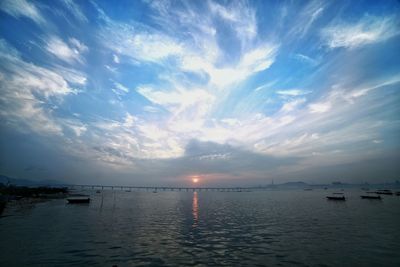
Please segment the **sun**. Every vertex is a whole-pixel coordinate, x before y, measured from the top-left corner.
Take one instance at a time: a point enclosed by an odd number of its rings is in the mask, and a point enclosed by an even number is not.
[[[198,183],[199,181],[198,177],[193,177],[192,180],[193,183]]]

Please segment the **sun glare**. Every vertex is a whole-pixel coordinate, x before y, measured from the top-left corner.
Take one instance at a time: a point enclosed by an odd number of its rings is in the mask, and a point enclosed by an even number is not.
[[[196,177],[193,177],[192,180],[193,183],[198,183],[199,181],[200,180]]]

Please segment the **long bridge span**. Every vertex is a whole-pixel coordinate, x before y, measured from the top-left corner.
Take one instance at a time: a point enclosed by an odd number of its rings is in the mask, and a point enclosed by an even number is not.
[[[207,191],[230,192],[245,192],[257,190],[266,190],[266,187],[187,187],[165,186],[142,186],[106,185],[96,185],[79,184],[75,185],[63,185],[70,189],[81,189],[104,190],[106,189],[111,190],[121,190],[130,191],[134,190],[139,191]]]

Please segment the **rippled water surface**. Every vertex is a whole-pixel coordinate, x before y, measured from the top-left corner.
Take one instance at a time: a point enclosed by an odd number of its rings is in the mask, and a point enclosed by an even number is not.
[[[322,190],[304,191],[300,190],[240,192],[130,192],[109,190],[98,194],[88,191],[92,196],[92,202],[87,205],[67,205],[64,200],[54,200],[30,206],[25,205],[8,208],[0,219],[0,266],[214,266],[400,266],[400,196],[387,196],[381,201],[360,199],[360,191],[345,192],[348,200],[344,202],[326,201],[327,192]]]

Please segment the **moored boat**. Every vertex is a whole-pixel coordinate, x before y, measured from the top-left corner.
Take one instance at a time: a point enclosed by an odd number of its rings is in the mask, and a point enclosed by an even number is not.
[[[71,204],[89,203],[90,203],[90,197],[88,196],[74,196],[72,197],[67,198],[68,203]]]
[[[6,206],[6,201],[4,201],[0,199],[0,215],[2,213]]]
[[[346,200],[345,196],[327,196],[326,198],[329,200],[335,200],[344,201]]]
[[[374,192],[377,194],[392,195],[393,195],[393,192],[390,190],[384,189],[386,190],[378,190]]]

